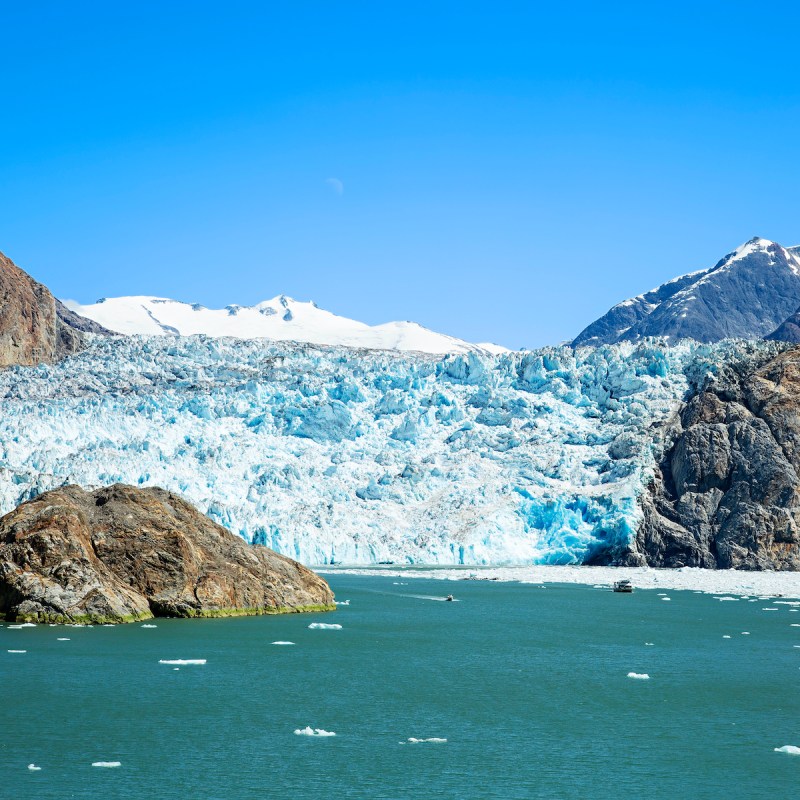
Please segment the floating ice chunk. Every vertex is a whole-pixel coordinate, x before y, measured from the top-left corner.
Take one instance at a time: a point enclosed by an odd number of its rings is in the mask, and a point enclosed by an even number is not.
[[[23,625],[11,625],[7,626],[8,631],[9,630],[13,630],[20,629],[24,627]]]
[[[350,604],[350,599],[346,600],[335,601],[336,606],[349,606]]]
[[[13,654],[24,654],[28,652],[25,650],[10,649],[6,652]]]
[[[800,623],[792,623],[791,622],[790,627],[800,627]]]
[[[664,592],[661,592],[657,593],[657,596],[666,596],[666,593]]]
[[[741,635],[750,635],[750,632],[741,632]]]
[[[763,610],[761,611],[779,611],[779,609],[777,608],[770,607],[766,607],[761,609]]]
[[[410,743],[446,743],[448,739],[436,737],[420,738],[410,737],[406,740]]]
[[[41,767],[38,766],[33,763],[32,763],[27,766],[27,770],[34,771],[41,771]]]
[[[174,666],[173,671],[180,671],[180,668],[179,667],[175,667]]]
[[[774,605],[800,606],[800,601],[788,601],[776,600],[775,602],[774,600]]]
[[[660,600],[665,601],[671,601],[671,598],[669,597],[664,596],[660,598],[662,599]]]
[[[274,645],[283,646],[295,645],[295,643],[294,642],[286,641],[275,641],[270,644]]]
[[[21,623],[13,626],[9,626],[9,627],[16,628],[29,628],[38,626],[34,623],[26,622],[25,623]]]
[[[174,659],[170,660],[162,659],[158,661],[160,664],[171,665],[177,665],[181,666],[188,665],[205,665],[208,661],[205,659]]]
[[[92,763],[92,767],[107,768],[117,768],[121,766],[121,762],[117,761],[99,761]]]
[[[650,678],[649,674],[643,673],[629,672],[627,675],[628,678],[639,680],[649,680]]]
[[[645,646],[654,646],[654,643],[650,642],[645,642]]]
[[[722,639],[730,639],[733,638],[729,635],[723,635]]]
[[[294,730],[294,734],[300,736],[323,737],[332,737],[336,736],[336,733],[331,731],[327,731],[323,729],[317,728],[312,729],[309,725],[306,728]]]
[[[308,629],[319,629],[334,630],[338,630],[342,629],[342,625],[334,623],[320,623],[316,622],[308,625]]]
[[[785,753],[793,755],[800,755],[800,747],[789,745],[785,745],[778,748],[774,748],[774,752],[778,752]]]
[[[724,597],[715,597],[714,599],[718,600],[719,601],[739,601],[739,598],[727,596],[722,596]]]
[[[157,628],[157,625],[153,624],[143,624],[139,627],[151,629],[153,628]]]
[[[65,637],[59,637],[58,636],[57,641],[70,641],[70,639]]]

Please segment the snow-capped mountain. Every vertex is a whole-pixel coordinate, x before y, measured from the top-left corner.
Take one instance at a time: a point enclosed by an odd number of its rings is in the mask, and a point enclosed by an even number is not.
[[[626,340],[635,341],[648,336],[658,336],[674,342],[684,337],[706,342],[730,338],[760,339],[771,334],[800,307],[800,248],[787,248],[767,239],[755,237],[727,255],[713,267],[678,277],[649,292],[619,303],[578,335],[572,346],[612,343]]]
[[[371,349],[426,352],[437,354],[468,352],[506,353],[506,348],[491,344],[474,344],[430,330],[412,322],[391,322],[374,326],[336,315],[320,308],[314,302],[303,302],[281,295],[253,306],[232,305],[221,309],[213,309],[173,300],[148,296],[132,296],[103,299],[89,306],[68,300],[62,301],[69,309],[118,333],[129,335],[190,335],[203,334],[216,337],[256,338]]]

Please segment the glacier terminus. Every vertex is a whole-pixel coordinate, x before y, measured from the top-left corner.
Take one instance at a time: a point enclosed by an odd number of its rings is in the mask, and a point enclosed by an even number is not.
[[[743,348],[776,349],[778,343],[684,343],[667,348],[656,340],[577,349],[563,347],[497,355],[471,353],[442,356],[199,336],[110,338],[90,335],[87,349],[57,364],[12,368],[0,373],[0,495],[3,513],[40,492],[72,482],[88,488],[118,482],[144,486],[158,485],[181,494],[212,518],[249,541],[261,543],[308,564],[376,562],[454,564],[582,563],[598,551],[625,545],[634,534],[640,513],[636,499],[653,470],[664,422],[672,415],[689,388]]]

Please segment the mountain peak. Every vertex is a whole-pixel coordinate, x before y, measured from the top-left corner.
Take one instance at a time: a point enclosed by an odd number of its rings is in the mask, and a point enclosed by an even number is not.
[[[618,304],[579,334],[572,345],[597,345],[654,336],[676,341],[682,337],[708,342],[728,338],[760,339],[771,333],[800,306],[800,259],[796,253],[771,240],[755,236],[726,255],[711,268],[682,275],[649,292]]]

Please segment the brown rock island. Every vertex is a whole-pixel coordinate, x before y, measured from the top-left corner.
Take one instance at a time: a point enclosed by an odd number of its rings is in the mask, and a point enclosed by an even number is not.
[[[333,594],[326,582],[306,567],[265,547],[249,544],[207,517],[177,495],[159,488],[138,488],[117,484],[91,492],[73,485],[44,493],[0,518],[0,618],[22,622],[69,623],[121,623],[160,617],[217,617],[335,610]]]

